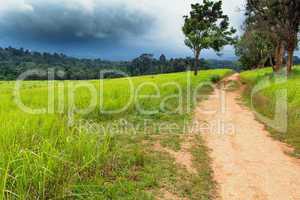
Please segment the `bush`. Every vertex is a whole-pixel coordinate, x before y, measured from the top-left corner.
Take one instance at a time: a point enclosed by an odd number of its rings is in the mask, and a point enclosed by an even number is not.
[[[210,78],[211,82],[216,83],[218,83],[221,79],[222,78],[218,75],[212,75]]]

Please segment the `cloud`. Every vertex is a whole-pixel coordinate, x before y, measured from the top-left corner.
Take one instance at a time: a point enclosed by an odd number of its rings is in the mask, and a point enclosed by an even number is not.
[[[155,15],[155,14],[159,16],[158,21],[158,25],[156,29],[151,30],[151,34],[147,34],[142,40],[136,43],[139,47],[150,47],[157,52],[166,52],[170,56],[189,56],[193,55],[191,50],[185,46],[184,41],[184,36],[181,30],[184,22],[183,16],[188,14],[191,8],[192,3],[202,2],[202,0],[151,0],[145,0],[145,4],[149,8],[149,12]],[[244,15],[242,11],[245,4],[245,0],[222,0],[224,13],[228,15],[230,19],[230,24],[239,31],[237,33],[241,33],[240,27],[244,20]],[[226,47],[223,52],[224,57],[231,58],[235,55],[232,47]],[[203,56],[213,58],[218,58],[214,52],[210,50],[205,50],[202,54]]]
[[[15,40],[26,41],[37,41],[45,43],[52,43],[62,44],[86,42],[103,42],[107,43],[112,42],[120,42],[130,37],[138,37],[144,34],[151,27],[155,25],[155,18],[147,13],[143,10],[128,6],[113,1],[109,3],[107,1],[77,0],[73,1],[65,0],[54,0],[50,1],[34,0],[26,0],[21,3],[13,2],[7,4],[2,2],[2,6],[0,17],[0,34],[14,38]]]
[[[41,0],[0,0],[0,45],[13,45],[40,50],[60,51],[72,55],[79,56],[100,57],[118,59],[129,59],[141,53],[146,52],[159,54],[164,53],[170,56],[183,56],[190,55],[191,51],[184,45],[184,37],[181,31],[183,20],[182,16],[189,12],[191,3],[200,2],[202,0],[87,0],[53,0],[49,1]],[[236,12],[236,8],[242,6],[244,0],[223,0],[224,10],[229,16],[233,25],[238,28],[242,22],[241,13]],[[203,55],[210,55],[213,53],[209,52]]]

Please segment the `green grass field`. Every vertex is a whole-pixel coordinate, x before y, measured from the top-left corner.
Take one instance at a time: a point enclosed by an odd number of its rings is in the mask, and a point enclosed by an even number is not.
[[[252,100],[255,108],[258,112],[270,118],[273,118],[275,114],[276,93],[280,91],[287,91],[287,101],[288,109],[287,107],[288,115],[287,132],[282,132],[274,130],[274,128],[268,127],[272,135],[277,139],[289,144],[295,148],[295,152],[293,154],[298,157],[300,157],[300,91],[300,67],[296,66],[292,74],[288,76],[286,80],[284,75],[279,75],[277,79],[275,74],[274,76],[271,68],[261,69],[260,70],[248,71],[241,73],[241,77],[242,81],[248,86],[245,92],[246,99],[249,104],[251,90],[254,86],[266,82],[270,83],[267,87],[255,94]]]
[[[14,101],[19,97],[15,92],[15,82],[0,82],[0,199],[153,199],[155,194],[162,188],[168,188],[181,196],[186,196],[192,199],[209,199],[212,194],[213,186],[206,149],[201,145],[193,150],[197,160],[201,163],[198,176],[192,175],[175,165],[171,157],[151,150],[151,141],[151,135],[162,134],[153,124],[157,122],[174,122],[180,125],[173,133],[183,133],[184,122],[192,118],[194,104],[189,97],[188,85],[194,93],[196,86],[206,81],[210,81],[212,76],[218,75],[222,77],[230,73],[230,70],[202,71],[198,77],[191,76],[189,84],[187,77],[193,73],[182,73],[131,78],[135,94],[124,111],[112,114],[103,112],[109,110],[116,110],[124,106],[131,98],[130,84],[126,78],[110,80],[105,80],[101,85],[100,81],[53,81],[53,92],[54,98],[49,100],[49,90],[47,82],[31,81],[25,81],[20,89],[20,98],[27,107],[39,109],[46,107],[50,104],[55,106],[49,108],[50,113],[30,114],[21,110]],[[132,124],[143,124],[134,130],[123,125],[122,133],[114,131],[114,127],[108,126],[121,119],[125,119]],[[85,108],[95,96],[95,107],[87,113],[80,113],[79,109]],[[164,144],[176,147],[180,145],[176,136],[171,136]],[[209,92],[208,87],[202,87],[196,92],[202,94]],[[176,98],[169,98],[171,94],[183,97],[181,102]],[[143,123],[145,119],[150,120],[151,129]],[[147,114],[138,111],[142,109],[151,112]],[[86,88],[87,84],[92,87],[91,92]],[[101,91],[103,91],[103,101],[101,106]],[[97,129],[100,125],[106,129]],[[156,96],[159,90],[161,96]],[[139,109],[135,106],[138,101]],[[154,95],[149,97],[141,95]],[[70,92],[77,87],[76,91]],[[162,107],[161,102],[165,102]]]

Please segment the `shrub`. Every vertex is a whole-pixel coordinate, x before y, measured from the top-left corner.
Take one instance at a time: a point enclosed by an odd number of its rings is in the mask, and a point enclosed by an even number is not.
[[[218,75],[213,75],[210,77],[210,81],[214,83],[218,83],[221,79],[222,78]]]

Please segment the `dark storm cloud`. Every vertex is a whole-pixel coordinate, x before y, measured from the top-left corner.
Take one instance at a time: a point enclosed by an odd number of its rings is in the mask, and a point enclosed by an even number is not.
[[[193,53],[184,45],[184,36],[181,30],[183,22],[182,16],[189,12],[191,3],[199,2],[199,0],[84,0],[0,0],[0,46],[4,47],[8,46],[29,48],[29,49],[38,51],[61,52],[72,56],[87,57],[99,57],[107,59],[131,59],[142,53],[153,53],[159,56],[162,52],[168,56],[189,56]],[[236,7],[243,7],[244,0],[223,0],[225,13],[228,14],[231,20],[231,24],[238,28],[241,24],[243,20],[243,13],[234,11]],[[205,52],[203,55],[214,55],[213,51]]]
[[[97,2],[91,9],[83,8],[81,4],[68,5],[71,3],[59,3],[56,1],[51,2],[41,1],[33,1],[27,1],[21,9],[10,9],[5,11],[0,21],[0,34],[13,40],[27,42],[31,41],[36,43],[40,42],[50,44],[58,44],[63,45],[81,43],[98,43],[102,45],[109,45],[123,41],[130,37],[139,37],[146,33],[149,28],[154,25],[154,17],[140,10],[117,4],[110,4],[104,1]]]

